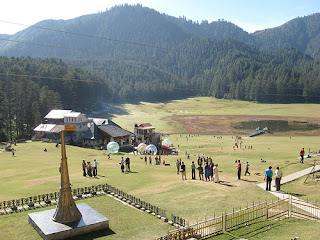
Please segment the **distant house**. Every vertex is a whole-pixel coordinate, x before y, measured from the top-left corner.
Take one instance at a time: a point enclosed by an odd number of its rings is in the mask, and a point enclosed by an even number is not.
[[[81,138],[83,137],[88,130],[90,128],[86,125],[88,124],[88,120],[86,116],[83,114],[79,112],[69,112],[64,115],[64,125],[70,127],[76,127],[76,129],[71,135],[72,141],[75,143],[79,143]]]
[[[34,130],[35,133],[37,138],[39,138],[39,139],[43,137],[53,129],[56,125],[57,124],[41,124],[37,126]]]
[[[63,125],[64,123],[64,118],[65,114],[72,112],[72,110],[58,110],[54,109],[56,110],[51,110],[44,118],[44,123],[47,124],[52,124]]]
[[[107,143],[113,141],[117,142],[119,145],[120,146],[128,145],[132,145],[132,139],[134,135],[133,133],[126,130],[116,125],[110,125],[102,125],[98,126],[99,129],[104,136],[105,136],[106,140]]]
[[[136,123],[134,128],[135,140],[136,144],[142,143],[146,143],[148,144],[150,143],[157,144],[161,142],[161,136],[160,134],[155,132],[155,127],[154,127],[149,123],[143,123],[139,125],[137,124]]]
[[[104,143],[105,138],[104,136],[99,129],[97,125],[93,122],[89,124],[90,126],[86,133],[82,136],[81,141],[81,145],[84,147],[89,147],[102,146],[106,145]]]
[[[71,110],[51,110],[45,117],[43,123],[39,124],[34,130],[35,134],[35,139],[56,142],[60,141],[60,133],[66,126],[71,127],[75,127],[76,131],[65,132],[65,140],[67,144],[74,144],[82,146],[91,147],[101,146],[105,147],[110,141],[114,141],[118,142],[120,146],[131,145],[132,143],[133,133],[130,132],[122,128],[111,120],[98,118],[87,118],[86,115],[79,112],[74,112]]]

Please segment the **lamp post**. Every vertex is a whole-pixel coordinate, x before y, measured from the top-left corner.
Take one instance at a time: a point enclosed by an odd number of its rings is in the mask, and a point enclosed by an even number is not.
[[[73,199],[70,184],[68,169],[66,153],[64,135],[64,133],[66,129],[61,131],[61,156],[62,154],[61,161],[61,182],[59,199],[56,210],[51,220],[61,223],[68,223],[75,222],[81,219],[82,216]]]

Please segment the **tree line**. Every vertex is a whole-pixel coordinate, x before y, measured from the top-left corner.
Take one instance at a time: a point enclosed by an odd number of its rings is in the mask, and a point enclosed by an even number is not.
[[[15,139],[29,138],[33,136],[33,130],[42,120],[45,115],[53,109],[70,109],[78,111],[95,109],[100,102],[104,102],[109,98],[111,93],[106,83],[102,79],[87,71],[76,69],[69,67],[60,59],[47,58],[43,59],[25,58],[12,58],[0,57],[0,137],[1,141],[5,141]]]

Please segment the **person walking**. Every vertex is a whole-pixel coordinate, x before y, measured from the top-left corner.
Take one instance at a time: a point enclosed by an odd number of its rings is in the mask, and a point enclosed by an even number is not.
[[[147,156],[145,156],[144,160],[145,158],[145,165],[147,165]]]
[[[238,180],[240,180],[241,176],[241,164],[240,160],[238,160],[237,169],[238,176]]]
[[[276,191],[280,191],[281,180],[283,175],[282,171],[279,167],[278,165],[276,168],[276,170],[274,175],[275,177],[275,181]]]
[[[87,173],[86,175],[86,165],[87,165],[85,161],[86,160],[83,160],[82,165],[83,172],[83,176],[86,177]]]
[[[300,163],[303,163],[305,151],[304,152],[304,148],[302,148],[302,150],[300,152],[300,156],[301,158]]]
[[[152,158],[150,154],[149,159],[149,163],[151,166],[152,162]]]
[[[181,167],[181,171],[180,169],[182,176],[182,180],[187,180],[186,177],[186,168],[184,162],[182,162]]]
[[[93,168],[93,175],[94,177],[97,176],[97,166],[99,163],[95,160],[97,159],[94,159]]]
[[[250,165],[249,164],[247,160],[247,162],[243,162],[245,165],[245,172],[244,176],[246,176],[246,174],[249,174],[250,177],[249,166],[252,166]]]
[[[196,179],[195,176],[195,165],[193,160],[191,165],[192,175],[192,179],[195,180]]]
[[[271,191],[271,184],[273,173],[272,169],[271,171],[272,167],[270,165],[269,167],[265,172],[264,180],[266,180],[266,191]]]

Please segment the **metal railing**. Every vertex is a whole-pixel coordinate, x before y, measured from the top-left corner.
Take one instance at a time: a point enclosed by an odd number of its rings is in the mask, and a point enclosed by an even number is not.
[[[126,201],[133,204],[141,209],[147,210],[151,213],[164,217],[176,224],[180,226],[185,226],[185,219],[180,217],[173,214],[168,214],[166,210],[149,203],[123,191],[108,184],[101,184],[99,185],[72,189],[72,194],[74,198],[78,199],[88,195],[92,196],[96,196],[98,192],[104,192],[112,195],[116,197],[121,199],[122,201]],[[34,208],[37,204],[41,206],[49,205],[53,203],[53,201],[57,202],[59,198],[59,192],[53,192],[55,193],[50,193],[33,196],[6,201],[0,202],[0,210],[3,213],[13,212],[22,209]]]
[[[166,236],[158,238],[160,240],[183,239],[187,239],[191,238],[202,239],[210,237],[221,233],[230,231],[234,229],[245,225],[249,225],[259,219],[268,219],[281,216],[292,217],[296,217],[319,221],[320,219],[320,205],[319,205],[291,197],[280,200],[268,202],[267,201],[256,204],[253,203],[252,206],[241,209],[228,214],[224,213],[221,216],[198,223],[176,229],[168,232]]]

